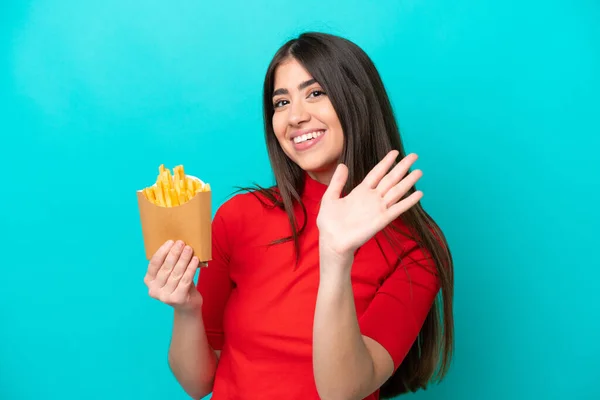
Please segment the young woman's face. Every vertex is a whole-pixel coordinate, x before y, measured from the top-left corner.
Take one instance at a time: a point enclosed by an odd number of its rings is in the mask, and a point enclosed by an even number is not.
[[[273,101],[274,111],[272,122],[275,134],[285,154],[313,178],[324,184],[328,184],[335,169],[343,148],[344,138],[340,122],[328,97],[321,87],[304,68],[301,64],[292,58],[279,65],[275,73]]]

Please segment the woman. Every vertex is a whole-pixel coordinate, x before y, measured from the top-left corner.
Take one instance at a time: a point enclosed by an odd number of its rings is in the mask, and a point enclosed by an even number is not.
[[[360,48],[343,38],[321,33],[305,33],[281,47],[267,70],[263,91],[266,141],[276,181],[275,188],[257,188],[235,195],[218,209],[213,221],[213,260],[201,272],[196,286],[192,281],[199,263],[185,243],[167,242],[151,259],[145,281],[152,296],[174,307],[174,322],[168,362],[178,382],[191,397],[199,399],[213,392],[213,399],[377,399],[423,388],[434,378],[442,378],[449,367],[453,344],[453,262],[442,232],[418,202],[423,194],[414,188],[422,173],[410,170],[417,158],[415,154],[405,155],[390,102],[374,65]]]

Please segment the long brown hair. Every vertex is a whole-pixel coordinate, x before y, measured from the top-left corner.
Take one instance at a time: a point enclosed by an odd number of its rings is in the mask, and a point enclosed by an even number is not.
[[[362,181],[370,170],[392,149],[399,151],[399,159],[406,157],[394,113],[378,71],[366,53],[356,45],[347,39],[325,33],[307,32],[287,42],[277,51],[266,72],[263,90],[264,129],[267,148],[276,183],[275,187],[265,188],[258,185],[254,193],[261,193],[263,197],[257,196],[266,206],[279,208],[287,212],[292,234],[273,243],[292,240],[295,245],[296,262],[300,257],[298,239],[305,225],[298,226],[294,212],[294,204],[301,204],[306,222],[306,210],[301,201],[304,173],[300,167],[287,157],[279,145],[272,127],[274,79],[276,68],[290,56],[301,63],[326,92],[340,120],[344,134],[344,147],[340,161],[348,165],[349,175],[344,192],[348,193]],[[441,230],[419,203],[400,216],[401,223],[411,229],[409,236],[430,252],[434,260],[441,285],[441,289],[414,344],[396,372],[381,388],[381,398],[391,398],[399,394],[424,388],[433,380],[441,380],[448,371],[453,350],[454,330],[453,325],[453,262],[446,240]],[[393,238],[398,236],[385,234],[392,244],[399,248],[399,244]],[[386,228],[402,233],[395,223]],[[397,266],[402,257],[398,251]],[[415,191],[414,186],[408,194]]]

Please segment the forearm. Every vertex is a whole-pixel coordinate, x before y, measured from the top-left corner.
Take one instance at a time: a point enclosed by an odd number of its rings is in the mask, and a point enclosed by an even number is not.
[[[195,313],[175,311],[174,315],[172,337],[169,349],[168,359],[170,368],[177,380],[188,395],[195,399],[200,399],[209,394],[212,390],[217,363],[217,357],[215,352],[209,345],[202,318],[201,311]]]
[[[320,282],[318,291],[314,321],[313,344],[313,357],[315,380],[320,395],[324,400],[335,399],[361,399],[372,392],[371,387],[375,374],[373,360],[366,346],[359,328],[356,313],[349,266],[340,264],[352,263],[352,260],[344,260],[322,256],[321,261],[322,265]],[[336,271],[324,273],[323,270]],[[342,273],[337,271],[348,271]],[[331,265],[333,263],[341,265]]]

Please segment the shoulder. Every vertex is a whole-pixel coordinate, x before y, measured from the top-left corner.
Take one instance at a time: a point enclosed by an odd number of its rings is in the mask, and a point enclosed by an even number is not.
[[[395,264],[398,258],[415,249],[418,245],[418,237],[403,220],[398,219],[384,229],[378,232],[370,241],[370,246],[365,246],[365,251],[382,253],[390,264]],[[361,247],[360,251],[364,251]]]
[[[225,200],[217,209],[216,213],[219,217],[227,219],[234,218],[238,218],[244,215],[250,215],[264,208],[273,208],[274,204],[267,194],[261,191],[253,190],[234,194]],[[277,192],[273,189],[268,189],[272,194]]]
[[[276,208],[272,198],[268,195],[276,193],[275,189],[268,188],[264,191],[250,190],[234,194],[228,198],[217,208],[214,218],[214,224],[227,225],[230,229],[239,228],[248,224],[255,225],[258,218],[264,217],[265,213]]]
[[[223,248],[233,249],[237,245],[251,242],[260,236],[262,231],[269,231],[269,228],[281,225],[281,219],[285,214],[276,208],[266,195],[258,191],[245,191],[232,195],[227,199],[217,208],[212,221],[212,231],[213,241],[220,244]]]
[[[407,223],[399,219],[378,233],[358,251],[362,259],[369,259],[374,262],[381,263],[385,266],[388,274],[392,274],[395,270],[401,270],[406,271],[407,269],[420,268],[437,274],[437,268],[436,261],[433,255],[434,253],[427,243],[431,242],[423,239],[423,232],[413,228]]]

